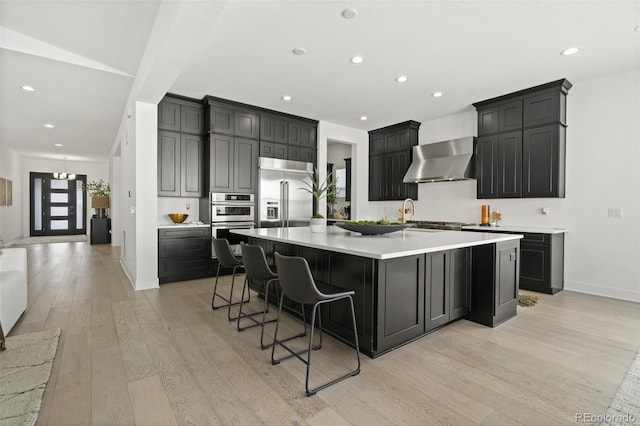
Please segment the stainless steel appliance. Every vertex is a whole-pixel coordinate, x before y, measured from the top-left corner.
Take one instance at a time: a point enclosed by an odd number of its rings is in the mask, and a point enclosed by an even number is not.
[[[313,164],[303,162],[261,157],[259,161],[259,192],[260,202],[258,207],[259,227],[275,227],[308,226],[313,212],[313,200],[311,194],[301,189],[306,187],[305,182],[310,182],[309,173],[313,174]]]
[[[414,146],[412,153],[412,162],[403,179],[404,183],[418,183],[448,181],[475,179],[476,175],[475,167],[474,146],[474,137],[467,137],[441,142]]]
[[[228,240],[234,254],[240,255],[241,251],[240,246],[241,241],[244,241],[244,237],[231,233],[231,230],[240,229],[251,229],[255,227],[255,194],[217,193],[210,193],[209,199],[210,205],[210,215],[212,238],[224,238]],[[216,258],[215,252],[212,246],[212,257]]]

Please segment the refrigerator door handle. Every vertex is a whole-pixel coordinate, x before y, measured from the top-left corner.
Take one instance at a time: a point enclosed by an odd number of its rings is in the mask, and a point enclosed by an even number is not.
[[[284,201],[285,213],[285,227],[289,227],[289,182],[285,180],[284,185],[285,189],[284,191],[285,203]]]
[[[285,226],[286,214],[285,201],[284,194],[285,192],[284,181],[280,181],[280,219],[279,217],[280,226]]]

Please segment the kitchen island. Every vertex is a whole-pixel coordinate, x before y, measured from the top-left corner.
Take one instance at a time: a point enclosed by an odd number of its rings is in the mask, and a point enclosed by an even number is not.
[[[311,233],[308,227],[295,228],[267,228],[232,231],[248,237],[250,243],[262,246],[271,264],[274,252],[304,257],[308,261],[313,277],[320,286],[328,285],[342,289],[355,291],[354,303],[361,351],[373,358],[418,338],[457,319],[463,318],[492,327],[516,315],[519,267],[519,235],[409,229],[379,236],[365,236],[335,227],[328,227],[324,233]],[[347,301],[323,307],[321,318],[324,330],[349,343],[353,333]]]

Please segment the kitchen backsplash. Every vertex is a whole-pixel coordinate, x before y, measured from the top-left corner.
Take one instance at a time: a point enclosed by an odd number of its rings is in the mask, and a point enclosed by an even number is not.
[[[169,197],[158,197],[158,226],[169,225],[173,223],[166,214],[173,213],[188,213],[190,217],[186,218],[186,222],[200,221],[199,212],[199,198]],[[186,205],[190,204],[190,209],[187,211]]]

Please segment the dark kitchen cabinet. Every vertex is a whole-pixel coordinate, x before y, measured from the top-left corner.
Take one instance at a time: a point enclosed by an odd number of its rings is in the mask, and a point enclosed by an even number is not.
[[[522,188],[523,196],[528,198],[543,197],[565,197],[565,126],[555,124],[523,130],[523,163],[523,184]]]
[[[468,314],[470,310],[471,284],[472,277],[471,248],[462,248],[453,250],[434,253],[426,255],[425,280],[425,331],[430,331],[457,319],[461,318]]]
[[[158,196],[180,196],[180,185],[181,141],[181,134],[176,132],[158,131]]]
[[[288,143],[288,128],[289,124],[287,120],[276,116],[268,115],[260,115],[260,140],[265,141],[286,144]]]
[[[256,193],[257,189],[258,157],[259,141],[215,134],[210,134],[207,146],[207,156],[209,160],[209,192]]]
[[[183,134],[174,132],[158,131],[158,196],[199,197],[203,194],[203,145],[202,137],[197,135]]]
[[[275,145],[273,142],[261,141],[259,143],[259,156],[262,157],[269,157],[273,158],[275,155]]]
[[[160,284],[171,282],[209,277],[213,276],[215,271],[213,261],[211,257],[211,232],[209,227],[192,227],[183,226],[177,227],[162,228],[158,230],[158,276]]]
[[[198,102],[186,100],[187,98],[167,96],[158,104],[158,196],[199,197],[204,195],[203,172],[203,162],[204,158],[202,133],[204,128],[203,109]]]
[[[492,232],[518,234],[525,235],[520,241],[520,259],[519,288],[526,290],[541,292],[549,294],[554,294],[564,289],[564,233],[558,233],[554,234],[508,231],[498,228],[488,228],[480,230],[476,229],[468,231],[481,232]]]
[[[476,146],[477,198],[512,198],[565,197],[566,107],[566,97],[572,84],[564,79],[473,104],[477,108],[478,118],[478,138]]]
[[[235,117],[234,110],[232,107],[215,103],[209,103],[208,109],[209,127],[209,132],[230,135],[234,135],[235,129]]]
[[[516,240],[497,243],[493,245],[485,245],[472,247],[472,285],[470,300],[470,311],[466,319],[488,326],[493,327],[513,317],[517,314],[520,263],[520,242]]]
[[[418,144],[418,131],[420,123],[413,121],[409,121],[369,132],[369,201],[401,200],[408,198],[417,199],[417,183],[403,183],[403,178],[411,163],[412,157],[412,147]]]
[[[242,110],[236,110],[234,113],[234,118],[235,124],[234,135],[245,138],[258,139],[260,134],[260,123],[258,114]]]
[[[195,100],[187,100],[183,97],[173,97],[170,95],[164,97],[158,106],[158,129],[162,130],[201,135],[204,131],[204,111],[201,104]]]
[[[522,131],[515,132],[503,133],[499,134],[498,142],[498,198],[520,198],[522,195]]]
[[[180,104],[174,101],[165,98],[158,104],[158,129],[170,131],[180,132],[181,124],[181,108]]]
[[[379,349],[384,350],[398,346],[403,343],[424,334],[425,310],[424,296],[425,288],[425,255],[417,255],[408,257],[379,261],[378,266],[378,300],[384,300],[384,304],[379,304],[377,313],[378,325],[378,331],[377,340]]]

